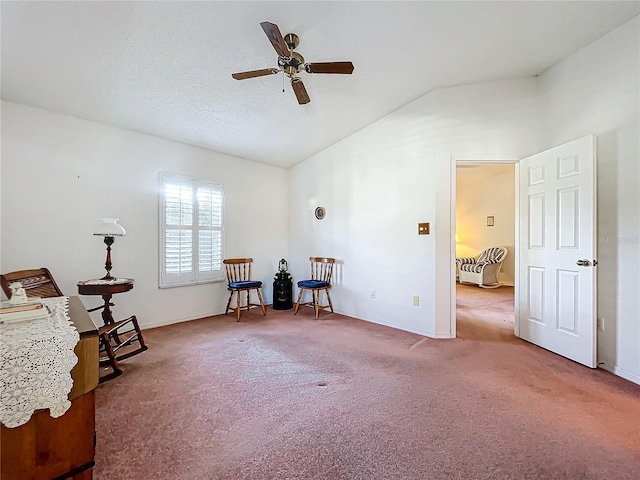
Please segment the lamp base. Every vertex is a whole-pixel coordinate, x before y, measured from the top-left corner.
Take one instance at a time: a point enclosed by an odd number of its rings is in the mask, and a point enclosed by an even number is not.
[[[111,260],[111,246],[114,242],[115,238],[112,236],[104,236],[104,242],[107,246],[107,253],[105,265],[105,269],[107,272],[107,274],[99,280],[112,280],[115,278],[111,274],[112,265]]]

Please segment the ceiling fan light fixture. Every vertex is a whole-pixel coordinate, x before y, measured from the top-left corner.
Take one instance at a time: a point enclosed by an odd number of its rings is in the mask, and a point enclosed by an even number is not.
[[[286,75],[292,78],[298,73],[298,69],[296,66],[292,65],[286,65],[284,68],[284,73],[285,71]]]
[[[298,73],[304,69],[304,58],[299,53],[295,52],[291,52],[292,56],[284,61],[281,66],[286,74],[290,77],[294,77]]]

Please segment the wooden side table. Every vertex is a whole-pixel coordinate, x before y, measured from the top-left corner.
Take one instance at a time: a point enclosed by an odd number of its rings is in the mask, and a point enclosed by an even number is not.
[[[101,313],[104,324],[109,325],[114,323],[114,319],[110,307],[114,305],[111,301],[113,294],[122,293],[132,290],[134,281],[133,279],[118,279],[112,282],[108,282],[101,280],[94,280],[78,281],[78,292],[82,295],[101,295],[104,302],[104,305],[87,310],[91,312],[101,309],[103,310]]]
[[[133,287],[134,279],[115,279],[111,281],[107,281],[100,279],[95,279],[77,282],[78,292],[82,295],[100,295],[104,301],[103,305],[87,310],[91,312],[100,310],[104,325],[98,329],[101,346],[101,351],[104,355],[100,359],[100,365],[109,365],[113,371],[107,375],[101,377],[100,382],[106,381],[123,373],[118,364],[119,361],[147,350],[146,346],[135,315],[120,321],[115,321],[110,307],[114,305],[111,301],[113,295],[130,291]],[[134,349],[128,348],[138,341],[139,347]],[[122,348],[124,353],[118,352]]]

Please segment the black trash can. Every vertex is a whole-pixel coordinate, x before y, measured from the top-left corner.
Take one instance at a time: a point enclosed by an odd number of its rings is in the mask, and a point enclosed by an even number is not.
[[[280,262],[280,271],[275,275],[273,285],[273,301],[272,308],[275,310],[287,310],[293,308],[292,291],[292,277],[287,271],[287,265],[286,260],[282,259]]]

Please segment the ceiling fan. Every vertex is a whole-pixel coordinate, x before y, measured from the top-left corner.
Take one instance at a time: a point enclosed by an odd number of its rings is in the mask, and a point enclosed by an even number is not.
[[[310,102],[310,98],[302,81],[298,74],[304,71],[311,74],[321,73],[326,74],[351,74],[354,69],[352,62],[324,62],[306,63],[303,57],[295,50],[299,44],[299,37],[292,32],[283,37],[277,25],[269,22],[261,22],[261,26],[278,55],[278,68],[271,68],[235,73],[231,74],[234,79],[240,80],[275,74],[283,71],[291,80],[291,85],[299,104],[306,104]]]

